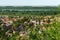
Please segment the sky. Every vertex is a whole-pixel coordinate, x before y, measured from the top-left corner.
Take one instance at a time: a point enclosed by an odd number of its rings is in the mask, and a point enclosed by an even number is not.
[[[0,6],[56,6],[60,5],[60,0],[0,0]]]

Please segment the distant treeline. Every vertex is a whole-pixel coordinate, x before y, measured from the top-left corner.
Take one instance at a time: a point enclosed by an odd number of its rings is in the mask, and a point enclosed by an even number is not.
[[[0,14],[13,14],[17,15],[18,14],[25,14],[38,15],[55,15],[60,13],[60,5],[59,7],[53,6],[48,6],[40,7],[28,6],[0,6]]]

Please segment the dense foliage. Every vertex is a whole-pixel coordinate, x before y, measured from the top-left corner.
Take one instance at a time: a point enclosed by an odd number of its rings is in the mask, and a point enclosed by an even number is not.
[[[60,40],[60,23],[59,19],[60,21],[60,16],[11,16],[3,15],[5,16],[1,16],[0,21],[0,40]]]
[[[12,7],[12,6],[9,6],[9,7],[2,7],[2,6],[0,7],[0,40],[60,40],[60,7]],[[20,10],[20,9],[23,9],[23,11]],[[18,10],[15,10],[15,9],[18,9]],[[12,9],[11,11],[10,9]],[[31,10],[33,10],[32,12]],[[26,9],[28,9],[26,10]],[[7,9],[7,10],[6,10]],[[31,9],[31,10],[30,10]],[[20,11],[19,10],[20,10]]]

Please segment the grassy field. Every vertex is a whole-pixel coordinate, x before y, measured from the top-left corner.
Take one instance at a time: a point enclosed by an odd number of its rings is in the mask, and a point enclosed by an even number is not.
[[[5,15],[0,15],[0,40],[60,40],[60,15],[47,15],[43,16],[37,15],[30,15],[26,14],[22,15],[9,15],[3,14]]]

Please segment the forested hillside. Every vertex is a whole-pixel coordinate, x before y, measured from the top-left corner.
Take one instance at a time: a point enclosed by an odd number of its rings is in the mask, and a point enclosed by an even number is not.
[[[54,6],[51,6],[39,7],[27,6],[3,6],[5,7],[1,6],[0,7],[0,14],[13,14],[18,15],[19,13],[19,15],[23,14],[36,15],[54,15],[58,14],[58,7]]]

